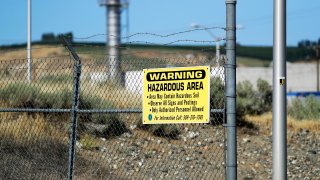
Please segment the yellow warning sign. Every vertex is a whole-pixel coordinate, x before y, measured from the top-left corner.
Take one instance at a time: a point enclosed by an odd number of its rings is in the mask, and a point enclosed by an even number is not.
[[[143,124],[160,124],[183,123],[209,123],[210,95],[210,70],[208,66],[198,66],[196,67],[170,68],[152,69],[143,69]]]

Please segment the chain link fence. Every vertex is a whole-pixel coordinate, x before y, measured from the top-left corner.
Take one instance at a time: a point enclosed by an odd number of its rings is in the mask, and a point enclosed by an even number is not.
[[[111,57],[100,55],[90,56],[85,53],[80,54],[81,61],[75,61],[73,56],[33,59],[32,65],[32,83],[26,80],[27,70],[26,59],[16,60],[0,60],[0,67],[0,160],[1,166],[0,177],[8,179],[65,179],[72,174],[75,179],[225,179],[225,165],[224,103],[225,75],[223,64],[208,56],[176,57],[178,56],[152,57],[140,52],[136,54],[124,54],[115,61],[120,61],[120,71],[115,78],[111,79],[109,75],[112,69],[109,63]],[[148,68],[200,66],[207,65],[211,67],[211,115],[209,124],[190,124],[146,125],[142,124],[142,70]]]

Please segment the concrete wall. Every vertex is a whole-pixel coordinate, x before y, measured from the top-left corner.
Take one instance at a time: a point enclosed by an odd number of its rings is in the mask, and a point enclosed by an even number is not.
[[[127,71],[125,74],[125,86],[128,91],[135,93],[142,94],[143,92],[142,87],[143,89],[143,71]]]
[[[301,63],[291,64],[287,63],[287,90],[288,92],[293,91],[316,91],[316,64],[305,64]],[[237,82],[239,82],[247,80],[249,81],[256,86],[256,81],[260,78],[266,80],[271,84],[272,84],[272,67],[238,67],[237,70]]]
[[[287,88],[288,92],[307,91],[316,91],[316,64],[307,64],[299,63],[291,64],[287,63]],[[272,67],[237,67],[237,82],[248,80],[255,86],[258,79],[260,78],[268,81],[272,86]],[[138,93],[142,94],[142,71],[129,71],[125,73],[125,83],[126,89],[132,92]],[[211,68],[211,77],[216,77],[224,79],[223,68],[219,67]],[[93,76],[95,80],[98,81],[105,78],[99,74],[94,74],[91,78],[92,80]]]

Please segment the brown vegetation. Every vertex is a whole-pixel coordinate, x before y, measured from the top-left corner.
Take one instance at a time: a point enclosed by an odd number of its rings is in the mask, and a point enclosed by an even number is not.
[[[314,120],[297,120],[289,116],[287,119],[287,128],[295,132],[297,132],[301,130],[302,129],[307,129],[312,132],[319,132],[320,130],[320,121]],[[270,128],[271,131],[272,125],[272,113],[265,113],[265,114],[254,116],[246,116],[247,121],[253,123],[259,127],[261,126]],[[271,133],[271,132],[272,131],[268,132]]]
[[[44,116],[36,115],[33,117],[27,114],[21,114],[17,115],[13,113],[2,113],[0,124],[0,165],[1,169],[0,174],[0,178],[13,179],[65,179],[67,176],[68,152],[68,132],[60,127],[50,123]],[[75,168],[75,174],[77,179],[103,179],[106,177],[114,177],[108,170],[89,160],[85,159],[78,153]]]

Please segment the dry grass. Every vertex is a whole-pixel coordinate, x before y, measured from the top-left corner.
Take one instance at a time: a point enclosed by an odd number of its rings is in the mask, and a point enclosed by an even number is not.
[[[41,115],[34,115],[34,117],[27,114],[3,113],[0,120],[0,170],[0,179],[4,178],[7,179],[65,179],[67,175],[68,155],[68,133],[57,128],[57,127],[50,123]],[[102,179],[109,177],[112,179],[118,179],[106,168],[97,164],[90,159],[86,159],[79,154],[77,156],[75,173],[76,179]]]
[[[61,47],[52,46],[48,45],[44,46],[40,45],[36,45],[32,47],[32,57],[34,58],[47,57],[51,57],[64,55],[68,54],[65,49],[65,48],[61,46]],[[21,59],[26,59],[27,55],[27,51],[26,48],[18,48],[16,49],[2,50],[0,60],[4,60]]]
[[[7,179],[61,179],[66,172],[65,167],[67,163],[67,151],[68,153],[67,141],[63,141],[66,134],[60,131],[48,123],[44,117],[40,115],[34,115],[34,117],[27,114],[6,113],[1,115],[0,128],[0,166],[2,167],[0,173],[0,179],[5,177]]]
[[[295,130],[293,131],[297,131],[303,129],[307,129],[313,132],[319,132],[320,130],[320,122],[318,121],[309,120],[303,121],[294,120],[291,118],[289,118],[288,125],[289,128]]]
[[[295,132],[297,132],[301,130],[302,129],[307,129],[312,132],[319,132],[320,130],[320,121],[314,120],[297,120],[291,117],[288,117],[287,120],[287,128]],[[272,113],[268,113],[258,116],[246,116],[247,121],[251,122],[259,126],[259,127],[264,126],[262,127],[267,127],[271,129],[272,125]]]
[[[18,143],[23,143],[32,141],[33,142],[40,140],[44,140],[49,139],[55,141],[62,141],[67,139],[67,134],[56,128],[52,125],[50,125],[46,119],[42,115],[36,114],[34,118],[26,113],[20,115],[11,113],[3,113],[2,118],[0,124],[0,137],[9,137]]]

